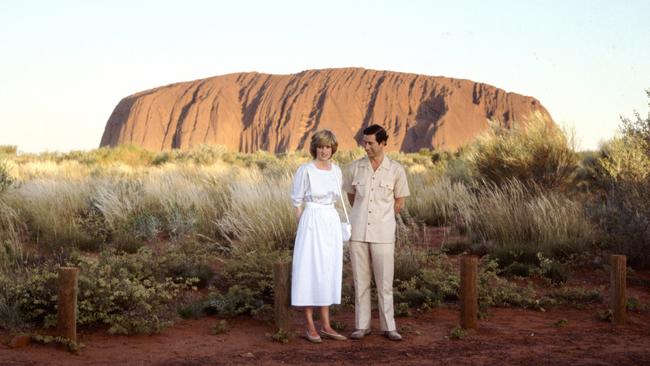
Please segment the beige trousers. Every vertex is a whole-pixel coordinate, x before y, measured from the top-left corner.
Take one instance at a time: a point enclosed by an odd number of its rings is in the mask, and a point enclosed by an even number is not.
[[[350,241],[349,247],[354,280],[355,296],[355,307],[356,329],[371,329],[371,269],[377,287],[380,329],[384,331],[396,330],[394,318],[393,291],[394,261],[394,243],[374,243]]]

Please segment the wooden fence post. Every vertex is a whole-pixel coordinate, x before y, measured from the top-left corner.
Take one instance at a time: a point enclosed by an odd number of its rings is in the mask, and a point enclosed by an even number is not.
[[[624,325],[626,322],[626,307],[627,303],[626,290],[626,256],[622,255],[611,255],[610,258],[611,271],[610,280],[610,285],[611,307],[613,312],[612,317],[612,323],[615,325]]]
[[[57,329],[58,335],[76,342],[77,340],[77,309],[78,279],[79,269],[72,267],[60,267],[58,271],[58,285],[59,283],[57,302],[58,300]]]
[[[291,328],[290,291],[290,263],[281,261],[274,264],[274,304],[275,322],[278,329],[290,332]]]
[[[478,282],[478,257],[470,255],[466,255],[461,258],[460,279],[460,307],[461,317],[460,321],[462,329],[477,329],[478,301],[477,280]]]

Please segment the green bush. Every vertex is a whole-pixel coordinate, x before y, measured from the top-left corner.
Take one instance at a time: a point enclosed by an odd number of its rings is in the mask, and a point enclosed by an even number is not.
[[[639,112],[635,110],[634,113],[634,120],[626,117],[621,117],[621,130],[625,136],[642,138],[645,142],[645,145],[647,149],[646,153],[650,156],[650,109],[646,118],[642,118]],[[645,91],[648,98],[648,107],[650,107],[650,88]]]
[[[605,201],[591,214],[607,234],[607,247],[617,254],[622,254],[628,256],[628,263],[635,268],[650,268],[650,199],[650,179],[640,182],[620,182],[610,189]]]
[[[126,334],[157,332],[172,323],[175,304],[182,293],[198,281],[194,278],[168,277],[168,268],[164,265],[165,255],[155,255],[151,250],[143,249],[133,255],[116,255],[110,252],[105,253],[96,260],[71,257],[65,264],[80,267],[78,303],[78,324],[82,326],[94,326],[107,325],[109,333]],[[52,326],[56,323],[57,263],[50,262],[26,269],[17,276],[0,275],[0,286],[4,291],[5,302],[18,304],[26,321],[40,324],[46,327]]]
[[[11,331],[14,331],[22,327],[25,323],[23,314],[18,303],[8,303],[4,301],[0,301],[0,328],[7,329]]]
[[[561,130],[547,121],[544,117],[538,114],[534,114],[521,124],[509,129],[494,123],[490,132],[477,138],[470,148],[469,159],[470,165],[478,178],[499,185],[506,184],[513,179],[520,181],[527,185],[533,183],[546,189],[566,187],[571,181],[577,166],[577,157],[569,140]]]
[[[274,300],[273,293],[274,282],[273,275],[273,266],[278,261],[285,261],[290,262],[289,253],[285,251],[260,251],[249,253],[234,257],[226,261],[222,271],[222,276],[219,280],[220,287],[212,290],[208,296],[205,312],[211,314],[216,314],[229,317],[244,314],[251,314],[263,318],[268,317]]]
[[[650,131],[650,111],[645,119],[635,110],[635,119],[621,118],[621,126],[622,136],[615,138],[602,147],[598,161],[600,170],[600,184],[605,187],[603,197],[595,202],[591,211],[593,220],[598,223],[606,235],[603,240],[607,247],[616,253],[628,256],[628,263],[637,268],[650,268],[650,199]],[[650,88],[646,92],[650,99]]]
[[[600,166],[600,170],[605,174],[601,178],[611,185],[620,182],[642,182],[650,177],[650,147],[649,142],[642,137],[637,135],[631,135],[612,139],[601,148],[601,155],[598,160]]]

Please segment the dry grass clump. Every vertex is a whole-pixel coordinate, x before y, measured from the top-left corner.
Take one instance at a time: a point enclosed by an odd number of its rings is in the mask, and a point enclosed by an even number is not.
[[[462,224],[472,237],[487,244],[494,250],[506,250],[532,258],[538,253],[555,257],[578,252],[587,248],[595,241],[595,231],[581,204],[571,200],[560,193],[542,190],[539,186],[530,188],[515,179],[499,186],[487,184],[481,187],[475,196],[463,201],[458,202]]]
[[[232,244],[234,252],[241,253],[247,253],[257,250],[272,251],[291,248],[294,240],[297,226],[290,200],[290,192],[291,176],[272,177],[266,176],[256,170],[252,170],[247,174],[243,174],[232,182],[229,187],[231,200],[230,208],[216,224],[220,232]]]
[[[424,174],[409,174],[408,180],[411,192],[413,198],[406,201],[406,207],[410,215],[417,220],[431,226],[445,226],[452,225],[455,221],[458,214],[457,206],[460,202],[469,200],[471,193],[465,184],[458,182],[453,182],[445,176],[438,177]]]
[[[525,184],[533,183],[546,189],[562,187],[570,183],[577,166],[577,157],[574,151],[572,141],[559,129],[555,126],[551,126],[540,114],[533,114],[524,123],[515,125],[512,129],[503,128],[497,123],[493,123],[493,127],[490,132],[479,137],[470,149],[469,160],[471,166],[478,178],[500,185],[506,183],[512,179],[516,179]]]

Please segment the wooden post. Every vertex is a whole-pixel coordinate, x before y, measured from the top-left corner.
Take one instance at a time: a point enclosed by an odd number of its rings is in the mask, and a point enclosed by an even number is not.
[[[478,301],[477,281],[478,279],[478,257],[469,255],[466,255],[461,258],[460,281],[460,307],[461,317],[460,321],[462,329],[477,329]]]
[[[611,307],[613,312],[612,317],[612,323],[615,325],[624,325],[626,322],[626,307],[627,303],[626,290],[626,256],[622,255],[611,255],[610,258],[611,271],[610,280],[610,285]]]
[[[275,320],[277,328],[289,332],[291,328],[290,293],[290,263],[286,262],[276,262],[274,265],[274,306]]]
[[[77,340],[76,326],[77,320],[77,302],[78,286],[77,288],[79,268],[69,267],[60,267],[58,271],[58,280],[59,284],[58,293],[58,299],[57,332],[59,336],[67,338],[76,342]]]

